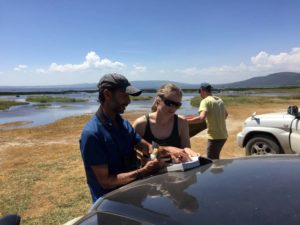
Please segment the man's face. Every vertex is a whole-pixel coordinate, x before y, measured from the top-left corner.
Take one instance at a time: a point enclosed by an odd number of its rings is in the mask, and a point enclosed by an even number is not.
[[[201,97],[202,98],[206,97],[204,95],[204,91],[201,87],[199,90],[199,93]]]
[[[128,94],[123,90],[116,90],[112,92],[112,96],[109,102],[109,103],[111,110],[115,112],[116,113],[120,114],[124,113],[125,110],[127,106],[130,102],[130,99]]]

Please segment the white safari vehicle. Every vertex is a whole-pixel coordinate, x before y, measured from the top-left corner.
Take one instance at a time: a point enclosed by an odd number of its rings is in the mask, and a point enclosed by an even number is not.
[[[246,149],[246,155],[280,154],[300,153],[300,113],[297,106],[289,106],[287,112],[283,113],[274,113],[258,115],[253,114],[253,115],[245,120],[243,129],[237,136],[237,141],[239,146]]]

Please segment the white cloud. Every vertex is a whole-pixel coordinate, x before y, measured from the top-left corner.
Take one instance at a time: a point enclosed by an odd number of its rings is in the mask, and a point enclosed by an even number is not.
[[[184,74],[191,76],[197,75],[197,74],[201,73],[200,69],[198,69],[195,67],[189,67],[191,68],[186,68],[182,70],[175,70],[175,72],[180,72],[178,73],[182,72]]]
[[[39,68],[35,70],[38,74],[39,73],[46,74],[47,72],[45,69]]]
[[[293,70],[295,71],[300,69],[300,48],[293,48],[291,52],[290,53],[286,53],[284,52],[277,55],[272,55],[262,51],[257,55],[253,57],[251,57],[251,60],[254,66],[258,68],[262,67],[269,68],[273,68],[289,70]]]
[[[128,73],[131,77],[131,79],[139,79],[142,77],[139,75],[146,73],[148,69],[147,68],[146,66],[138,65],[134,65],[132,66],[133,68]]]
[[[269,54],[263,51],[259,52],[257,55],[250,58],[250,63],[248,64],[243,63],[243,62],[238,65],[224,65],[217,67],[199,68],[195,67],[191,67],[175,71],[175,72],[184,74],[190,76],[205,76],[213,80],[213,77],[219,76],[225,76],[233,78],[239,75],[245,75],[264,74],[286,71],[299,72],[300,70],[300,48],[293,48],[289,53],[283,52],[276,55]],[[226,77],[223,79],[226,80]]]
[[[120,71],[126,75],[130,80],[151,79],[168,79],[176,81],[193,82],[207,81],[213,83],[224,83],[247,79],[254,76],[266,75],[272,73],[285,71],[300,72],[300,46],[289,51],[272,54],[265,51],[261,51],[249,58],[248,62],[243,62],[233,65],[224,65],[208,67],[198,67],[195,65],[188,66],[185,68],[176,70],[170,67],[168,68],[150,68],[138,63],[128,66],[124,63],[105,58],[101,58],[95,51],[88,52],[82,62],[77,64],[68,63],[68,64],[51,63],[48,67],[43,68],[39,67],[31,71],[29,66],[22,64],[19,65],[14,68],[17,77],[20,78],[19,73],[29,72],[33,77],[35,74],[40,83],[44,80],[53,80],[53,83],[61,82],[78,83],[82,82],[82,78],[85,83],[88,78],[90,83],[91,82],[98,79],[98,69],[102,72],[116,72]],[[74,73],[71,81],[68,80],[71,76],[63,76],[59,73]],[[83,73],[75,73],[76,72],[83,72],[88,70],[89,76],[83,78]],[[45,76],[38,76],[38,74],[45,74]]]
[[[133,65],[135,71],[138,72],[143,73],[147,71],[147,67],[143,66]]]
[[[92,51],[88,53],[87,54],[84,62],[80,64],[63,64],[51,63],[51,64],[48,69],[39,69],[36,71],[41,73],[50,72],[62,72],[60,73],[69,72],[75,72],[84,71],[90,69],[118,69],[122,68],[126,66],[125,64],[117,61],[114,62],[106,58],[102,59],[96,54],[97,53]]]
[[[18,66],[14,68],[14,71],[27,71],[25,70],[29,67],[27,65],[22,64],[18,65]]]

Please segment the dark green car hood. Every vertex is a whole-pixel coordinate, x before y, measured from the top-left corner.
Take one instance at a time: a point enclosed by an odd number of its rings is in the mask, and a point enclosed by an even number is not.
[[[94,205],[93,209],[103,213],[118,214],[128,218],[134,218],[138,221],[146,221],[153,224],[247,224],[282,224],[300,224],[300,157],[296,155],[276,155],[270,156],[248,157],[215,161],[214,163],[183,172],[171,172],[158,175],[131,183],[108,194]]]

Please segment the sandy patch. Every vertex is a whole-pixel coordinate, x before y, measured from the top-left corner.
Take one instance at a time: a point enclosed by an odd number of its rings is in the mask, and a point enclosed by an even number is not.
[[[0,130],[10,129],[17,128],[21,126],[28,125],[26,124],[30,124],[33,122],[31,121],[15,121],[17,122],[1,123],[0,126]]]

